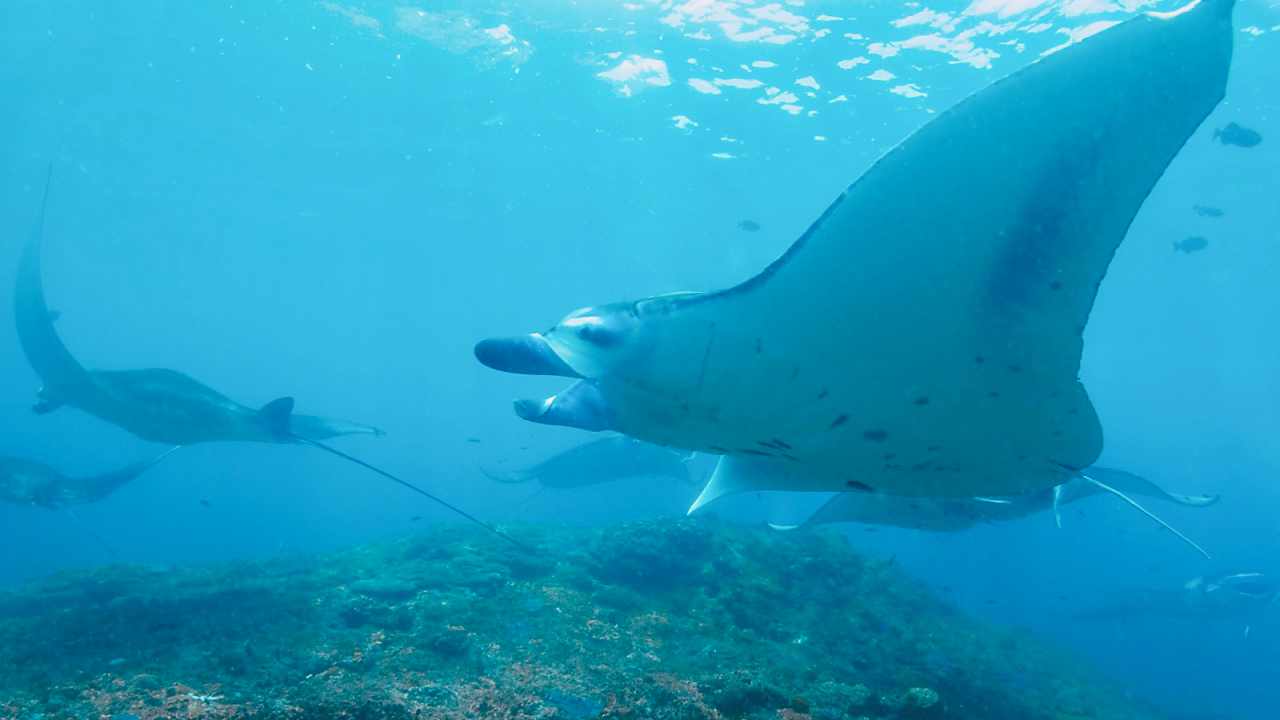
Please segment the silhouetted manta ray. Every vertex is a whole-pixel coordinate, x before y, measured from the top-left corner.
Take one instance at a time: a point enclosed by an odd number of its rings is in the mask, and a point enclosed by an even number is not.
[[[613,429],[647,442],[724,456],[691,511],[726,494],[767,490],[838,492],[869,489],[899,495],[965,497],[1020,494],[1062,485],[1096,462],[1103,448],[1102,426],[1078,376],[1086,324],[1107,267],[1143,202],[1180,149],[1224,96],[1233,47],[1232,0],[1202,0],[1170,13],[1145,13],[1032,63],[943,112],[882,157],[835,201],[781,257],[753,278],[722,291],[678,293],[575,310],[546,332],[479,342],[478,360],[500,371],[573,377],[578,382],[552,398],[517,401],[516,411],[524,420],[593,430]]]
[[[320,441],[328,438],[355,433],[383,434],[375,428],[334,419],[293,414],[294,400],[290,396],[276,399],[256,410],[240,404],[183,373],[167,369],[112,371],[86,371],[62,343],[54,325],[57,316],[48,309],[43,289],[41,259],[44,225],[52,170],[50,166],[36,229],[22,251],[13,303],[20,343],[30,365],[44,383],[33,411],[41,415],[65,406],[75,407],[148,441],[181,446],[205,442],[236,441],[309,445],[359,465],[420,494],[517,545],[524,545],[465,511],[411,483]]]
[[[174,447],[149,460],[132,464],[115,471],[87,477],[69,477],[44,464],[13,457],[0,457],[0,501],[54,510],[76,505],[98,502],[130,482],[178,449]]]
[[[15,320],[22,348],[31,366],[43,383],[34,411],[41,415],[70,405],[148,441],[181,446],[204,442],[233,441],[280,442],[276,430],[268,425],[261,410],[242,405],[185,374],[170,369],[151,369],[112,371],[90,371],[81,366],[62,343],[55,326],[56,315],[48,310],[43,289],[41,262],[42,231],[48,190],[47,185],[37,230],[25,246],[19,264],[14,301]],[[316,441],[349,434],[383,434],[380,429],[347,421],[295,414],[289,419],[293,433]]]

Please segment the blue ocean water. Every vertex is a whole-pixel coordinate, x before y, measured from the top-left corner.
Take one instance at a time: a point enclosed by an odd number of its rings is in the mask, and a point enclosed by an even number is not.
[[[1056,48],[1142,10],[1175,8],[1181,2],[1000,0],[923,3],[814,1],[446,2],[37,3],[18,0],[0,6],[0,227],[0,287],[11,287],[22,245],[35,224],[47,166],[53,165],[44,254],[45,285],[66,344],[90,368],[177,368],[254,407],[289,394],[303,411],[376,424],[387,436],[344,439],[341,448],[407,476],[491,522],[602,524],[683,513],[698,487],[633,482],[545,492],[487,481],[479,465],[528,464],[585,439],[581,432],[523,424],[509,413],[510,398],[556,392],[563,382],[500,375],[474,362],[474,341],[548,326],[572,307],[676,291],[725,287],[750,277],[778,256],[874,160],[950,105]],[[1280,167],[1280,8],[1268,0],[1240,0],[1228,96],[1170,166],[1113,261],[1086,331],[1082,376],[1107,429],[1104,460],[1182,491],[1222,493],[1222,503],[1205,510],[1159,507],[1161,515],[1212,550],[1206,562],[1129,507],[1096,499],[1065,510],[1061,530],[1045,515],[950,535],[850,526],[856,548],[894,561],[971,613],[1063,643],[1175,717],[1271,718],[1280,695],[1280,605],[1259,623],[1232,616],[1143,617],[1089,624],[1073,616],[1130,590],[1177,589],[1193,577],[1253,571],[1279,578],[1280,340],[1276,338]],[[59,570],[123,561],[165,566],[323,551],[398,535],[453,516],[360,469],[306,449],[242,443],[190,446],[104,501],[65,512],[0,505],[0,585],[11,587]],[[35,417],[30,410],[38,385],[12,332],[0,333],[1,454],[38,460],[81,475],[145,458],[161,449],[72,409]],[[755,495],[728,500],[718,513],[750,523],[802,515],[809,501]],[[1259,132],[1264,142],[1249,149],[1214,141],[1213,130],[1233,121]],[[1174,252],[1173,244],[1195,235],[1209,241],[1199,253]]]

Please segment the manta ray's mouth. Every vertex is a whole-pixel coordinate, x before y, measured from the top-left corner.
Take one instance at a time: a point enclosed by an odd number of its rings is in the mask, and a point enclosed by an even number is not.
[[[486,366],[503,372],[532,375],[547,375],[574,378],[582,378],[580,374],[574,370],[556,353],[543,335],[536,333],[522,336],[485,339],[476,344],[474,351],[477,360]]]

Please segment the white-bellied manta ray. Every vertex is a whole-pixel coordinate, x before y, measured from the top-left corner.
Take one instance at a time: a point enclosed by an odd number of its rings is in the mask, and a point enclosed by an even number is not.
[[[353,434],[382,434],[381,430],[357,423],[294,413],[294,398],[282,396],[258,409],[247,407],[180,372],[168,369],[93,371],[85,369],[68,351],[55,329],[56,314],[50,312],[44,295],[41,262],[44,223],[52,174],[50,167],[35,231],[25,245],[20,259],[14,298],[14,312],[21,346],[30,364],[43,383],[34,412],[44,414],[65,406],[75,407],[148,441],[180,446],[206,442],[235,441],[309,445],[347,460],[416,492],[517,545],[523,544],[443,499],[388,472],[321,442],[328,438]]]
[[[1231,0],[1202,0],[1172,13],[1145,13],[1045,57],[980,91],[929,122],[873,164],[781,257],[756,276],[726,291],[673,294],[576,310],[546,332],[480,341],[474,350],[479,361],[501,371],[578,378],[568,390],[541,401],[517,400],[516,411],[525,420],[596,430],[612,429],[657,444],[724,456],[691,510],[728,493],[762,490],[827,491],[871,490],[901,495],[961,497],[1015,495],[1055,487],[1076,478],[1099,458],[1104,443],[1099,419],[1078,376],[1085,325],[1106,269],[1140,207],[1175,155],[1224,95],[1232,51]]]

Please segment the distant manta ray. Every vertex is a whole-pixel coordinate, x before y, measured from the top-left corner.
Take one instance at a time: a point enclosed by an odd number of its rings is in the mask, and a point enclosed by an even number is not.
[[[514,470],[501,470],[481,465],[480,470],[487,477],[496,482],[511,484],[535,482],[544,488],[569,489],[632,478],[668,478],[685,482],[689,482],[689,456],[670,449],[645,443],[623,435],[614,435],[572,447],[527,467]]]
[[[41,264],[42,235],[48,190],[47,184],[37,230],[24,248],[19,265],[14,301],[15,319],[22,349],[30,365],[43,382],[33,411],[42,415],[66,406],[75,407],[148,441],[181,446],[205,442],[232,441],[280,442],[280,437],[261,410],[244,406],[181,372],[165,369],[110,371],[88,371],[69,353],[55,329],[56,314],[49,311],[44,295]],[[349,434],[383,435],[382,430],[358,423],[306,415],[294,415],[289,418],[292,432],[306,439],[316,441]]]
[[[45,464],[14,457],[0,457],[0,501],[54,510],[100,501],[135,479],[178,449],[174,447],[149,460],[132,464],[114,471],[87,477],[70,477]]]
[[[321,442],[325,439],[348,434],[383,434],[376,428],[340,420],[293,414],[294,400],[290,397],[277,398],[257,410],[240,404],[183,373],[168,369],[112,371],[88,371],[69,353],[54,327],[57,316],[48,309],[43,289],[41,255],[45,218],[52,171],[50,166],[36,229],[24,248],[19,265],[14,300],[15,319],[23,353],[43,383],[34,412],[44,414],[65,406],[75,407],[148,441],[180,446],[207,442],[236,441],[309,445],[355,463],[420,494],[517,545],[524,545],[461,509],[411,483]]]

